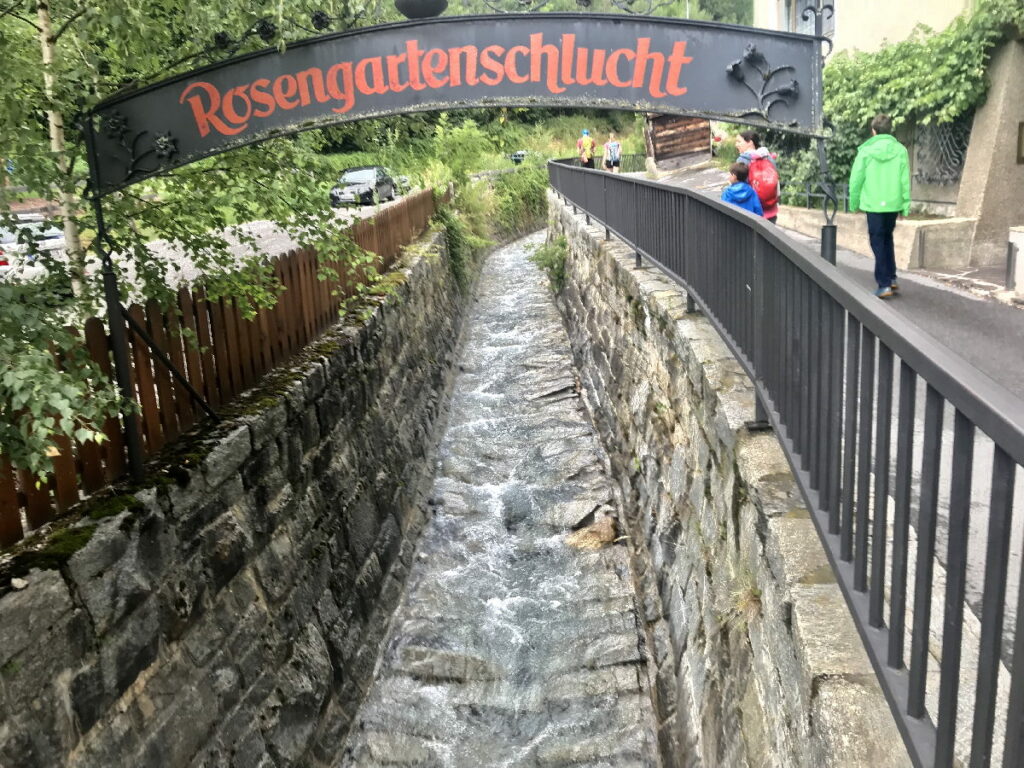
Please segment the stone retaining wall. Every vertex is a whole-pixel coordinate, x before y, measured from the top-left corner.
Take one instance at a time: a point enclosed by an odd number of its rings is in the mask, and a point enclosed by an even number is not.
[[[969,218],[919,219],[902,218],[897,221],[893,234],[896,265],[898,269],[958,270],[966,269],[974,263],[971,259],[971,243],[977,220]],[[865,214],[836,213],[837,246],[872,258]],[[780,205],[778,225],[820,239],[824,218],[821,210]]]
[[[911,765],[779,444],[772,433],[750,433],[743,425],[755,413],[752,385],[705,317],[685,313],[685,295],[652,268],[635,269],[633,253],[617,241],[603,242],[603,228],[588,225],[549,194],[550,228],[568,237],[569,247],[561,304],[588,402],[607,447],[623,496],[635,568],[645,594],[648,628],[655,659],[655,703],[660,719],[659,737],[666,765],[717,768],[885,768]]]
[[[0,607],[0,764],[3,768],[231,766],[237,768],[334,766],[351,718],[369,683],[383,636],[429,508],[423,495],[433,474],[430,456],[443,411],[465,299],[456,286],[439,236],[433,238],[426,255],[411,257],[400,277],[387,281],[398,288],[363,325],[338,328],[310,347],[293,369],[259,394],[253,414],[232,420],[162,469],[163,481],[135,493],[129,509],[96,521],[87,514],[58,538],[82,547],[56,570],[34,570],[4,584]],[[119,509],[93,507],[94,518]]]

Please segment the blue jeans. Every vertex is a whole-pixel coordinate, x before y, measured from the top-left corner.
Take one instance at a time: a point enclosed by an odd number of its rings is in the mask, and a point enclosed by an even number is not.
[[[888,287],[896,281],[896,270],[893,237],[893,233],[899,212],[883,212],[877,213],[867,212],[867,222],[870,242],[875,260],[875,279],[879,288]]]

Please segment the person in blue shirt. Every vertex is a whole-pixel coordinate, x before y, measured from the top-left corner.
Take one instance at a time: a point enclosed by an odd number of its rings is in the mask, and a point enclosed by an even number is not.
[[[759,216],[763,216],[762,206],[755,190],[747,181],[749,169],[746,164],[738,162],[730,165],[730,185],[722,192],[721,200],[745,209]]]

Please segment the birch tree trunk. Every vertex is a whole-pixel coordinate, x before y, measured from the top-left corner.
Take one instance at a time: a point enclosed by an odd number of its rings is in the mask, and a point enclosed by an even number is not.
[[[84,257],[78,225],[76,219],[76,196],[71,188],[71,169],[66,144],[63,113],[52,108],[55,95],[55,82],[53,67],[56,51],[56,41],[53,35],[51,16],[47,0],[40,0],[37,4],[37,15],[43,67],[44,90],[49,102],[46,111],[49,129],[50,147],[56,161],[62,181],[60,192],[60,210],[73,289],[76,295],[81,295],[81,281],[84,275]]]

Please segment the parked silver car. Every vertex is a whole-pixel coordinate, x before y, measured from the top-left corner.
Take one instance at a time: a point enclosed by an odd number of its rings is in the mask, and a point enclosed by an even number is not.
[[[385,200],[393,200],[396,195],[395,182],[382,166],[367,166],[345,169],[339,179],[338,184],[330,190],[330,201],[333,208],[345,205],[370,205]]]
[[[23,278],[30,279],[40,276],[44,269],[36,263],[38,252],[63,249],[65,244],[63,231],[56,227],[48,226],[41,216],[21,216],[13,228],[0,227],[0,279],[15,275]]]

